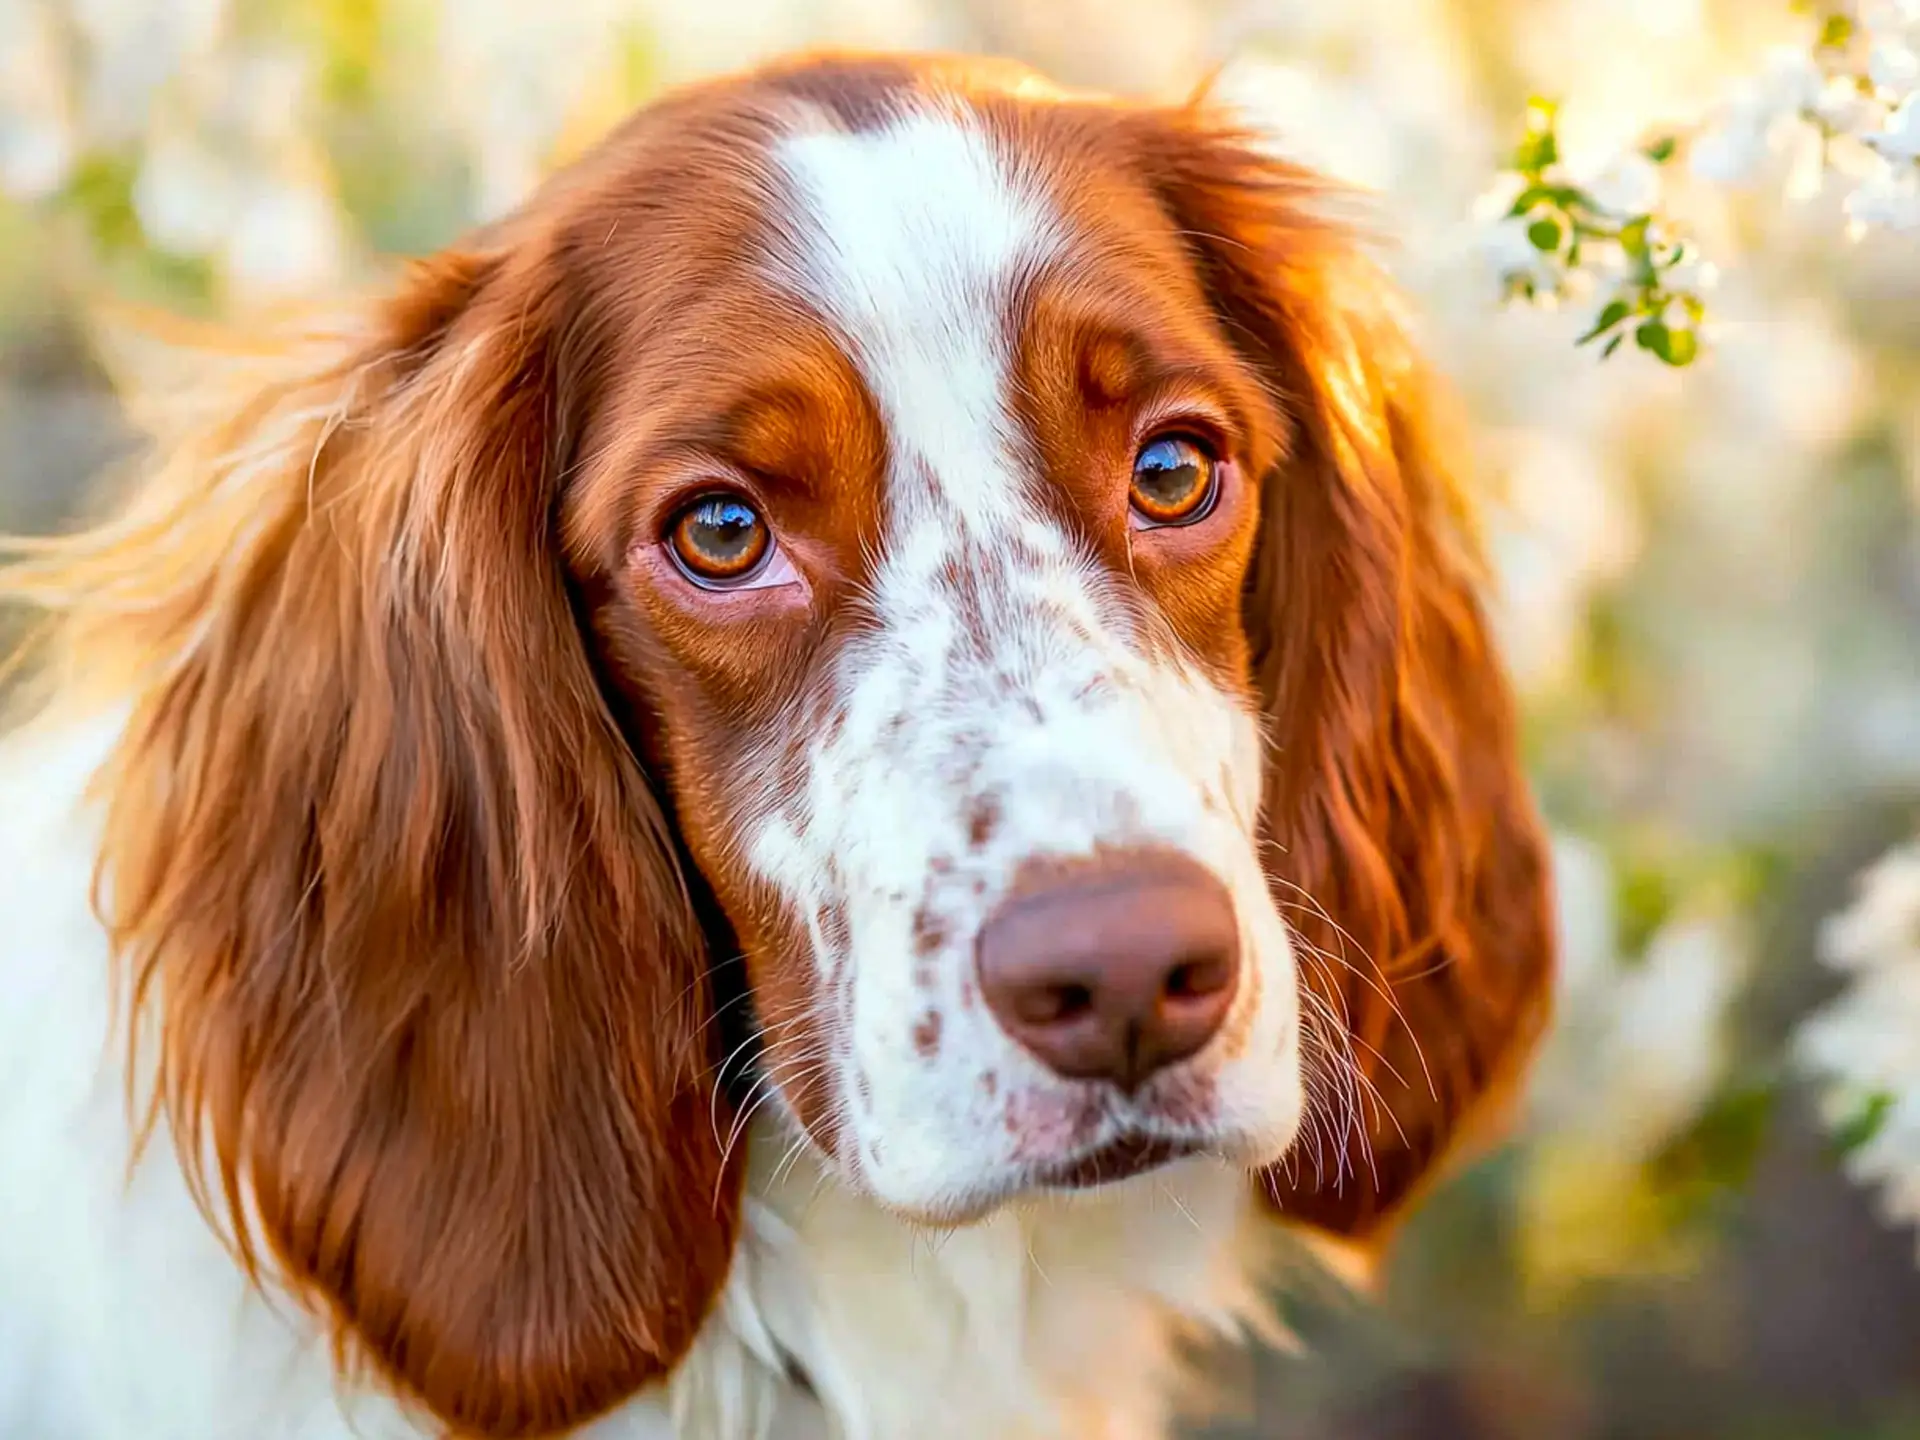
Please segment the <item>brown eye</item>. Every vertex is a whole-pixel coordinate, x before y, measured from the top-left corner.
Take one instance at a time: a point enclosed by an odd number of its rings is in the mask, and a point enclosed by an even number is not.
[[[761,564],[771,547],[771,531],[759,513],[744,500],[731,496],[710,496],[692,504],[678,516],[669,532],[668,543],[677,562],[692,579],[715,585],[749,578]]]
[[[1134,463],[1131,487],[1131,504],[1140,517],[1154,525],[1175,525],[1192,523],[1204,517],[1211,509],[1217,489],[1217,463],[1197,441],[1179,435],[1154,439],[1141,449]]]

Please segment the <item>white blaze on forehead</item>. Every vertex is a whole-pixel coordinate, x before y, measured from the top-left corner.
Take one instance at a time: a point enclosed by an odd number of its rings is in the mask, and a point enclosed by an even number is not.
[[[1067,539],[1030,494],[1032,459],[1009,405],[1019,290],[1064,243],[1064,226],[1037,185],[958,101],[922,97],[879,126],[851,132],[818,115],[776,144],[773,157],[788,187],[784,251],[769,258],[772,277],[836,329],[882,416],[888,443],[884,524],[868,593],[881,633],[838,696],[846,723],[839,744],[815,748],[804,807],[762,829],[754,852],[763,869],[805,894],[823,843],[872,890],[916,882],[930,844],[925,774],[905,788],[864,785],[858,798],[847,791],[847,765],[868,763],[896,716],[913,713],[927,742],[917,760],[936,763],[940,746],[928,712],[956,700],[944,683],[961,622],[942,572],[959,556],[1025,556],[1024,574],[1009,567],[998,579],[1029,597],[1040,592],[1076,611],[1089,604]],[[1033,647],[1036,635],[1009,631],[1003,616],[986,644],[1008,654]],[[787,822],[804,818],[805,838]]]
[[[889,442],[883,519],[864,598],[872,624],[842,644],[826,677],[834,719],[807,738],[803,759],[778,742],[764,747],[758,781],[739,790],[747,857],[808,926],[818,975],[824,1054],[798,1051],[785,1063],[826,1064],[834,1075],[839,1154],[880,1193],[907,1207],[939,1208],[1008,1163],[1010,1104],[1051,1105],[1048,1076],[998,1029],[971,988],[975,936],[1030,860],[1135,844],[1168,845],[1198,858],[1230,883],[1252,952],[1281,971],[1245,1032],[1246,1079],[1221,1082],[1216,1109],[1226,1130],[1282,1144],[1297,1116],[1282,1060],[1293,1019],[1290,951],[1253,848],[1261,749],[1255,720],[1169,647],[1142,643],[1151,616],[1068,535],[1037,491],[1044,481],[1013,404],[1022,292],[1044,265],[1066,258],[1073,238],[1040,177],[957,101],[922,100],[881,126],[851,133],[818,116],[773,147],[785,194],[769,276],[837,332],[878,410]]]
[[[892,503],[903,514],[933,503],[970,533],[1014,523],[1020,442],[1007,407],[1011,345],[1009,308],[1023,280],[1060,245],[1060,224],[1030,178],[1017,174],[978,123],[954,108],[910,111],[870,131],[812,130],[787,137],[775,154],[795,192],[798,250],[784,279],[837,327],[849,344],[883,414],[894,456]],[[910,493],[919,484],[936,493]]]

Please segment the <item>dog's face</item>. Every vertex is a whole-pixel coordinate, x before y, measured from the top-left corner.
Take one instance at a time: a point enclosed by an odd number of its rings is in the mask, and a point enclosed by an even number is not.
[[[1268,476],[1286,440],[1272,397],[1221,332],[1176,230],[1110,114],[949,96],[867,77],[825,100],[772,87],[764,134],[703,177],[701,252],[735,251],[725,270],[660,307],[602,298],[622,336],[614,392],[595,409],[572,502],[610,670],[655,725],[659,755],[689,847],[739,938],[760,1028],[759,1085],[832,1156],[849,1182],[916,1218],[955,1220],[1032,1186],[1120,1179],[1154,1159],[1201,1148],[1250,1166],[1280,1157],[1295,1133],[1303,1098],[1295,964],[1260,852],[1264,723],[1240,611]]]
[[[95,671],[137,675],[135,714],[107,784],[111,923],[138,1001],[159,1011],[162,1099],[192,1174],[208,1156],[246,1238],[333,1313],[342,1338],[455,1426],[519,1435],[576,1424],[672,1367],[697,1332],[731,1260],[747,1112],[775,1105],[851,1187],[916,1220],[960,1222],[1018,1194],[1111,1182],[1196,1150],[1237,1166],[1286,1217],[1352,1238],[1378,1233],[1517,1072],[1542,1022],[1551,964],[1543,851],[1516,760],[1509,700],[1474,597],[1470,539],[1412,351],[1376,274],[1314,209],[1318,187],[1206,115],[1059,96],[1006,68],[956,61],[804,61],[686,91],[649,109],[502,224],[422,268],[346,341],[295,347],[165,455],[127,521],[78,538],[33,582],[78,600],[67,639]]]

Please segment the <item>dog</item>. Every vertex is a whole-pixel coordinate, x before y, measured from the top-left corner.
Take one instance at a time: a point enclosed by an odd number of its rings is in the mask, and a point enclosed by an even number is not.
[[[11,547],[0,596],[38,614],[33,704],[0,747],[0,1433],[51,1440],[343,1440],[349,1436],[1161,1437],[1173,1420],[1184,1337],[1259,1326],[1276,1241],[1371,1257],[1435,1179],[1499,1131],[1549,1013],[1554,963],[1549,866],[1483,604],[1472,509],[1445,406],[1390,286],[1342,216],[1339,192],[1212,107],[1081,96],[985,59],[812,55],[669,93],[524,203],[359,306],[251,337],[162,415],[128,498],[95,525]]]

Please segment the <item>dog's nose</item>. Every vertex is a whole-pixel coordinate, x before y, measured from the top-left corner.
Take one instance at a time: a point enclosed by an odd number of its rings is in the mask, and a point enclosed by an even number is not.
[[[983,997],[1005,1031],[1056,1073],[1067,1078],[1107,1080],[1130,1091],[1156,1072],[1197,1052],[1220,1029],[1237,988],[1240,944],[1231,898],[1222,881],[1185,855],[1157,852],[1131,852],[1020,885],[990,918],[978,937],[978,966]]]

